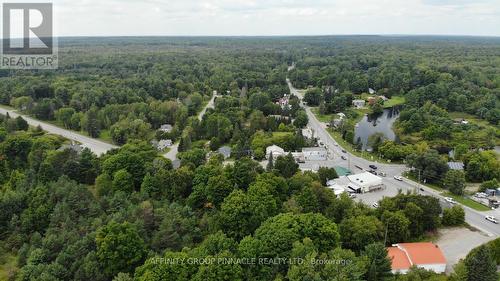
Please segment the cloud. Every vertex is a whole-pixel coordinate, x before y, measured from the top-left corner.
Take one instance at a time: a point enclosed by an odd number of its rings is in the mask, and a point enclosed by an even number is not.
[[[56,11],[57,34],[65,36],[76,35],[253,35],[305,35],[328,34],[439,34],[500,35],[500,0],[308,0],[122,0],[53,0]]]

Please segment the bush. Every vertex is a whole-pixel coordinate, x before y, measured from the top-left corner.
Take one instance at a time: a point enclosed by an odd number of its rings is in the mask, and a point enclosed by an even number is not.
[[[465,221],[465,213],[462,207],[456,205],[451,208],[446,209],[443,211],[443,215],[442,224],[448,226],[452,226],[463,225]]]

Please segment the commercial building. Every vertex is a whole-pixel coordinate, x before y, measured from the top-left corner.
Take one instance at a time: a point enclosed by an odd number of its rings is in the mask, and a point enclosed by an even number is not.
[[[363,172],[365,173],[361,173],[352,175],[348,175],[347,177],[351,182],[352,183],[360,187],[362,192],[369,192],[374,190],[383,188],[384,186],[382,182],[382,178],[373,174],[369,172]]]
[[[406,274],[411,267],[414,266],[439,273],[445,272],[446,268],[446,260],[440,248],[435,244],[428,242],[420,242],[418,243],[403,243],[395,244],[387,248],[389,258],[391,259],[392,265],[392,272],[397,273]]]

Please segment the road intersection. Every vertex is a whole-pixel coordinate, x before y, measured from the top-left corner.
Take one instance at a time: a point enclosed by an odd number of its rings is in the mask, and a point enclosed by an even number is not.
[[[446,203],[443,196],[437,191],[428,187],[406,178],[401,181],[394,179],[394,176],[398,176],[409,169],[405,165],[397,164],[380,163],[367,160],[352,154],[344,150],[333,138],[327,130],[326,125],[318,120],[314,114],[308,106],[302,102],[303,97],[303,93],[294,88],[289,79],[286,80],[291,94],[299,97],[302,106],[305,110],[309,119],[308,127],[312,129],[315,137],[322,141],[324,145],[333,157],[328,166],[342,166],[348,168],[359,166],[364,170],[368,170],[370,165],[376,165],[379,171],[386,172],[387,176],[383,178],[383,182],[386,187],[407,192],[417,192],[424,195],[428,195],[436,197],[440,199],[442,205],[450,207],[450,203]],[[485,215],[492,215],[498,217],[500,212],[497,210],[482,212],[477,211],[469,207],[461,205],[465,211],[465,218],[467,223],[483,232],[492,238],[500,236],[500,225],[494,224],[485,219]],[[348,160],[340,159],[343,154]],[[351,170],[360,172],[359,168],[355,168]],[[384,196],[381,194],[380,199]]]

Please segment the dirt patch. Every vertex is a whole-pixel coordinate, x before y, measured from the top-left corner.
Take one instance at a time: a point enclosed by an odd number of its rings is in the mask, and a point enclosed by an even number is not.
[[[435,242],[442,250],[447,260],[447,272],[451,272],[453,270],[453,266],[458,263],[458,261],[466,256],[472,249],[493,239],[495,237],[489,237],[482,232],[464,227],[458,227],[454,228],[446,228],[439,230],[438,238]]]

